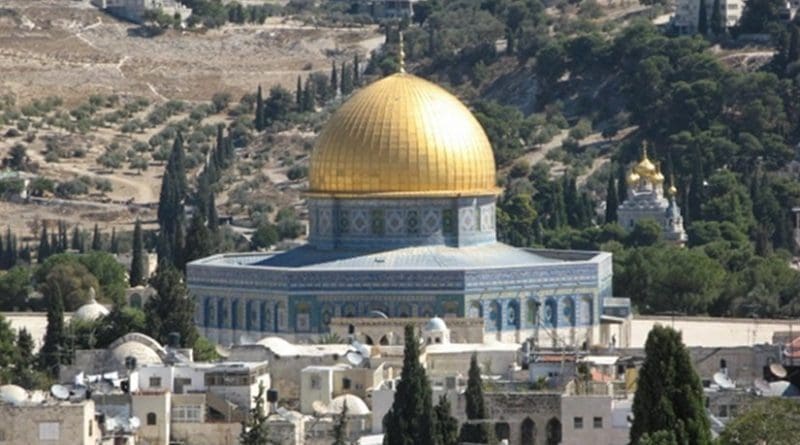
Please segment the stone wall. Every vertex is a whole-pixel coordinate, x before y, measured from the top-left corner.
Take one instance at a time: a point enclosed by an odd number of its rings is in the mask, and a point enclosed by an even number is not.
[[[94,418],[95,408],[94,402],[90,400],[79,403],[61,402],[57,403],[13,405],[0,402],[0,436],[6,437],[4,443],[17,444],[34,444],[45,443],[51,445],[90,445],[96,443],[101,435],[99,428]]]
[[[561,431],[561,397],[560,393],[535,392],[485,392],[484,397],[489,418],[495,422],[495,431],[499,440],[507,437],[509,445],[518,445],[547,444],[547,425],[557,426],[559,435]],[[466,402],[462,393],[453,407],[455,416],[463,423],[466,419],[465,412]]]
[[[367,318],[363,317],[353,318],[341,318],[337,317],[331,319],[330,326],[331,333],[335,334],[342,339],[348,339],[352,331],[355,335],[356,340],[368,344],[383,344],[384,339],[390,345],[404,345],[404,330],[406,325],[411,324],[415,326],[417,332],[421,331],[423,327],[430,319],[425,317],[403,318]],[[482,343],[484,336],[484,320],[479,318],[458,318],[448,317],[444,319],[450,332],[451,343]]]

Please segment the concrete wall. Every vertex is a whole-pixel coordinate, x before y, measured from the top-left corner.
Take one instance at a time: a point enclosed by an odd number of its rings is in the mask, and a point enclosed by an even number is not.
[[[773,338],[776,333],[793,330],[800,333],[800,323],[790,320],[754,319],[738,318],[650,316],[634,316],[630,323],[630,343],[627,347],[636,348],[643,348],[648,334],[654,325],[659,324],[672,327],[683,333],[683,341],[687,346],[720,347],[748,346],[771,343]]]
[[[564,396],[561,401],[561,415],[563,426],[562,445],[628,445],[629,429],[625,427],[616,427],[612,418],[614,399],[608,396],[573,395],[575,396]],[[599,421],[595,425],[595,420]]]
[[[419,332],[430,319],[422,317],[412,318],[392,318],[388,319],[368,318],[332,318],[329,327],[331,332],[343,339],[349,338],[349,332],[351,325],[356,333],[356,340],[366,343],[369,339],[376,345],[385,336],[390,345],[402,345],[404,341],[404,329],[407,324],[413,324]],[[479,343],[483,341],[484,335],[484,321],[479,318],[458,318],[448,317],[444,319],[450,331],[451,343]]]
[[[171,393],[167,392],[161,393],[140,393],[132,395],[132,414],[141,420],[141,426],[138,433],[142,443],[149,445],[168,445],[170,436],[170,423]],[[148,425],[148,414],[155,414],[155,425]]]
[[[239,441],[238,437],[241,432],[241,424],[237,422],[235,423],[172,423],[171,427],[171,431],[173,439],[196,445],[237,445]]]
[[[15,444],[84,445],[93,445],[100,439],[101,433],[94,418],[95,408],[94,402],[90,400],[79,403],[66,403],[29,404],[15,406],[10,404],[0,403],[0,429],[6,438],[4,443]]]

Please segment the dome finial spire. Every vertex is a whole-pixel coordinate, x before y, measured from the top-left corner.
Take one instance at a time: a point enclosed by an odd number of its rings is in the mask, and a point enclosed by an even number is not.
[[[403,33],[400,28],[398,31],[398,55],[399,73],[406,73],[405,66],[405,57],[404,46]]]
[[[648,159],[647,146],[647,142],[648,141],[644,140],[642,142],[642,160]]]

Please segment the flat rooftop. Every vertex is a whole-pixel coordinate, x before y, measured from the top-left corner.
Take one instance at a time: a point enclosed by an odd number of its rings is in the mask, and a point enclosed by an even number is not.
[[[579,261],[590,261],[597,257],[599,252],[539,250],[517,248],[501,243],[494,243],[485,245],[463,247],[433,246],[421,246],[382,251],[321,250],[309,245],[304,245],[288,251],[271,253],[243,254],[226,254],[214,256],[195,261],[195,265],[257,267],[287,269],[331,270],[420,270],[443,269],[480,269],[496,267],[521,267],[537,265],[556,265]]]

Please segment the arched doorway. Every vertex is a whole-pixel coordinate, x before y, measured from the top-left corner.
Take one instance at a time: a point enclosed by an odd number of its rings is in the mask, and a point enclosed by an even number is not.
[[[562,438],[562,429],[561,424],[559,420],[555,418],[551,418],[548,422],[546,428],[546,435],[547,445],[560,445]]]
[[[510,439],[510,425],[506,422],[500,422],[495,424],[494,428],[495,430],[495,436],[498,441],[506,440]]]
[[[384,335],[380,338],[379,343],[381,345],[389,345],[389,341],[387,335]]]
[[[521,425],[521,439],[520,441],[521,445],[535,445],[536,435],[536,428],[535,423],[530,417],[526,417],[523,421]]]

